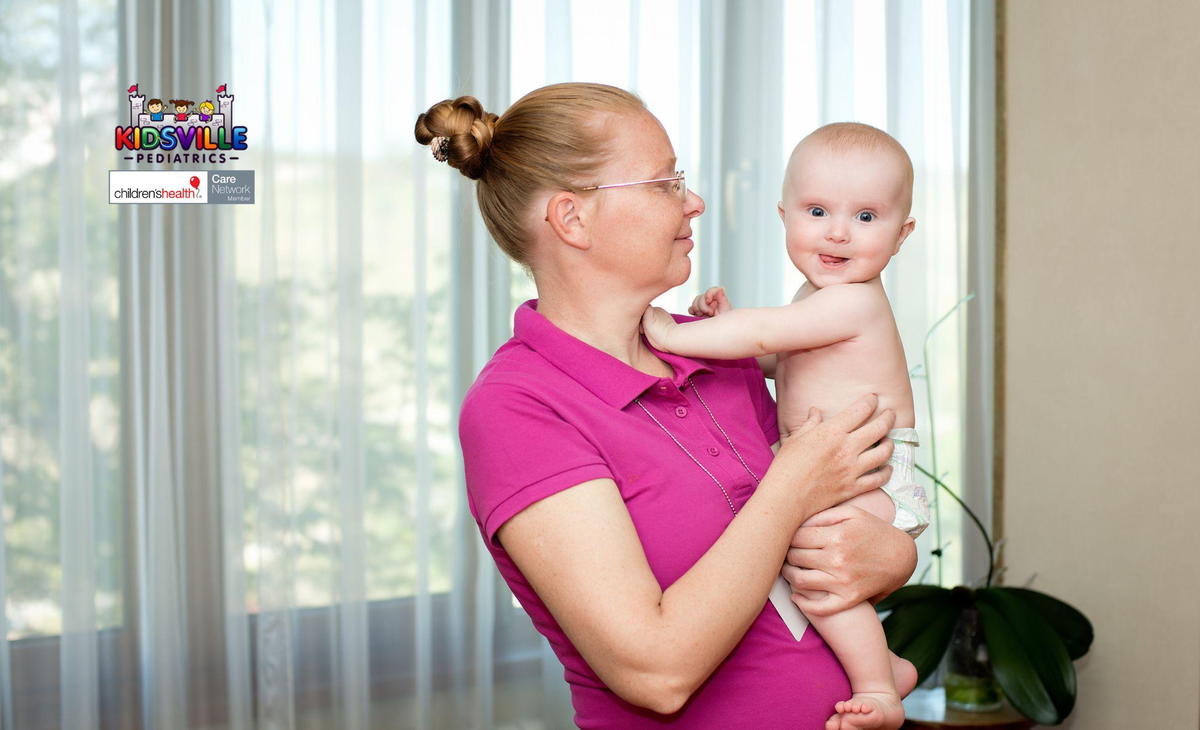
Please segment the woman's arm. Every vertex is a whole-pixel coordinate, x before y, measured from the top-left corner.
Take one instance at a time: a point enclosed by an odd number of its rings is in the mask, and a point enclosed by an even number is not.
[[[677,711],[737,644],[761,610],[798,524],[830,505],[886,483],[889,469],[867,473],[888,460],[889,448],[868,448],[889,431],[895,416],[887,411],[868,421],[878,402],[870,395],[823,424],[816,418],[811,426],[787,439],[757,489],[713,546],[677,581],[663,591],[650,569],[635,528],[616,487],[610,479],[591,480],[538,501],[508,520],[498,531],[499,540],[587,662],[610,689],[629,702],[666,714]]]
[[[795,597],[798,605],[805,614],[822,616],[840,612],[865,600],[875,603],[904,585],[915,570],[917,559],[915,543],[911,536],[857,507],[840,505],[815,516],[794,534],[782,574],[800,595]],[[829,593],[825,598],[813,600],[805,595],[809,591]]]

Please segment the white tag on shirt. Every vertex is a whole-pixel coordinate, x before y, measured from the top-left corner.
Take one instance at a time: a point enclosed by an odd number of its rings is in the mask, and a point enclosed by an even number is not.
[[[769,596],[771,602],[797,641],[801,639],[809,623],[808,619],[804,615],[791,600],[791,586],[781,575],[777,575]]]

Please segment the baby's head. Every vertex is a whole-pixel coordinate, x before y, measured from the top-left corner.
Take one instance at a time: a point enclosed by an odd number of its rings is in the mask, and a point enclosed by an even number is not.
[[[812,285],[818,288],[834,284],[864,282],[876,279],[916,224],[910,214],[914,168],[903,147],[887,133],[868,125],[848,122],[825,125],[804,138],[792,152],[785,175],[779,212],[784,224],[789,257]]]

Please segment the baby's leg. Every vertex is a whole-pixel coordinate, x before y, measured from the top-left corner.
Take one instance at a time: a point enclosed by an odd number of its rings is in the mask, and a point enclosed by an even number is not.
[[[896,513],[895,504],[889,496],[881,490],[874,490],[851,500],[847,503],[853,504],[890,523],[895,520]],[[915,666],[907,660],[894,654],[889,651],[892,673],[896,689],[901,697],[906,697],[916,687],[918,676]]]
[[[895,520],[895,505],[890,497],[881,489],[876,489],[846,501],[842,504],[854,506],[864,510],[890,524]]]
[[[900,728],[904,719],[904,712],[894,678],[892,655],[888,649],[882,626],[871,604],[864,602],[844,611],[826,617],[810,617],[810,621],[837,656],[848,676],[853,692],[851,700],[838,702],[835,707],[837,714],[830,718],[826,725],[826,730],[844,730],[850,728]]]
[[[880,489],[876,489],[848,500],[843,503],[857,507],[869,513],[890,524],[895,518],[895,506],[890,497]],[[810,600],[821,601],[829,594],[824,591],[804,591],[804,597]]]
[[[864,602],[842,612],[824,617],[810,617],[811,622],[837,656],[848,676],[854,694],[850,700],[836,703],[836,714],[827,721],[826,730],[844,730],[850,728],[898,728],[903,724],[904,714],[896,678],[901,673],[894,668],[896,658],[888,649],[882,626],[872,606]],[[881,490],[874,490],[846,502],[891,523],[895,516],[895,509],[890,497]],[[909,684],[906,676],[903,684]]]
[[[889,523],[895,519],[895,507],[890,497],[879,488],[850,499],[843,503],[857,507]],[[806,591],[804,595],[808,600],[823,600],[828,594],[823,591]]]

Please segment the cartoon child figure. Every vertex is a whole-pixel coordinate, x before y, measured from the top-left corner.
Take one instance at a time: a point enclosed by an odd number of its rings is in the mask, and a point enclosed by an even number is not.
[[[864,392],[878,393],[879,407],[895,413],[890,481],[883,487],[848,501],[916,537],[929,522],[928,499],[915,478],[914,457],[918,442],[912,394],[904,351],[880,274],[915,227],[910,213],[914,170],[905,149],[887,133],[864,124],[840,123],[821,127],[800,142],[789,160],[778,210],[784,224],[788,257],[807,278],[790,305],[734,309],[718,286],[697,297],[689,313],[710,318],[679,324],[663,310],[652,306],[643,317],[644,335],[657,349],[678,354],[712,358],[758,357],[761,368],[775,379],[781,435],[797,431],[806,420],[838,412]],[[900,698],[915,686],[914,666],[889,652],[880,622],[869,602],[838,613],[809,619],[838,657],[850,680],[854,697],[838,703],[825,728],[899,728],[905,718]],[[772,590],[771,601],[785,618],[790,591],[785,582],[781,598]]]
[[[192,100],[176,99],[170,102],[174,107],[176,112],[175,117],[175,121],[186,121],[188,118],[188,112],[190,108],[194,103]]]
[[[147,110],[149,111],[151,121],[161,122],[164,118],[163,101],[157,98],[149,99],[147,106]]]
[[[214,106],[210,100],[202,101],[198,107],[199,117],[202,122],[206,122],[210,121],[215,110]]]

